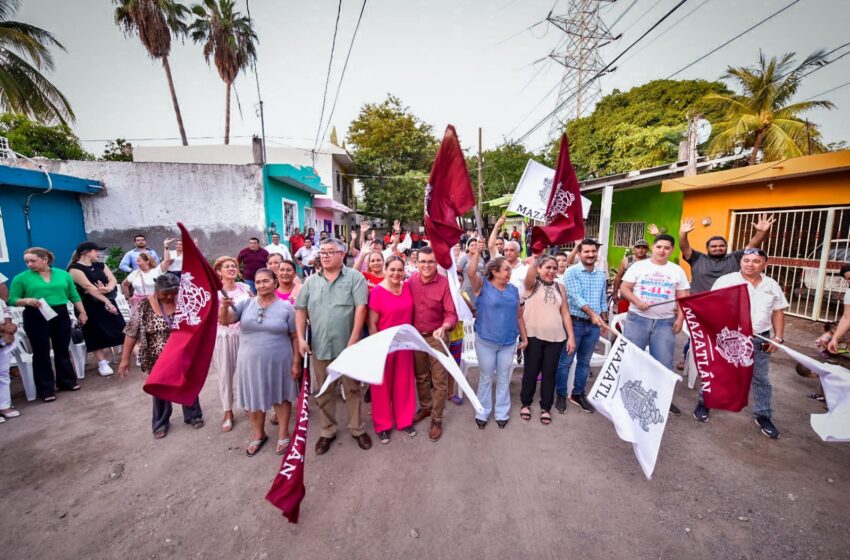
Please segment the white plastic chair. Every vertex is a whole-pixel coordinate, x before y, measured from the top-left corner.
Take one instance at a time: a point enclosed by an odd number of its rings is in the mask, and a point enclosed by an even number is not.
[[[85,368],[87,349],[84,341],[75,344],[72,339],[69,346],[69,350],[73,366],[78,379],[85,379]],[[71,321],[72,328],[78,324],[78,321],[74,312],[74,306],[70,301],[66,304]]]
[[[695,360],[693,352],[693,348],[689,347],[686,357],[683,375],[687,377],[688,381],[688,387],[692,390],[695,386],[698,375],[698,371],[695,365]],[[687,327],[687,322],[683,323],[682,332],[690,339],[689,331]]]
[[[20,374],[27,401],[33,401],[36,397],[36,392],[32,361],[32,354],[28,344],[28,340],[21,329],[16,333],[14,343],[11,352]]]
[[[464,331],[463,348],[460,367],[464,377],[468,379],[468,371],[472,368],[479,366],[475,347],[475,332],[474,327],[475,319],[468,321],[464,321]],[[512,374],[517,370],[523,371],[523,365],[517,360],[516,353],[514,353],[512,368]],[[464,397],[460,388],[458,385],[457,392],[457,396]]]

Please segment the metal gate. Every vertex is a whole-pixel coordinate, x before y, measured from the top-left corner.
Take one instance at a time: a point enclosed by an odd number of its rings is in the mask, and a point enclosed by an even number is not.
[[[766,274],[778,282],[783,289],[790,305],[786,313],[813,320],[836,321],[842,316],[844,292],[848,289],[848,282],[837,274],[841,266],[850,260],[850,206],[797,209],[771,209],[752,211],[733,212],[731,224],[731,249],[737,250],[745,247],[755,231],[752,226],[757,222],[760,213],[767,212],[773,215],[776,219],[767,239],[761,246],[770,255]]]

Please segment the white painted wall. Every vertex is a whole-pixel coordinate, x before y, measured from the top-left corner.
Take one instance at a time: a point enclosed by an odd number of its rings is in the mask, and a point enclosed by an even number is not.
[[[129,247],[136,232],[145,233],[150,246],[160,252],[163,238],[177,234],[176,222],[181,221],[200,239],[202,249],[208,257],[233,254],[247,245],[248,237],[255,236],[264,239],[265,216],[262,168],[258,165],[218,165],[167,163],[52,161],[44,163],[50,171],[103,181],[104,192],[97,195],[81,197],[87,235],[92,240],[111,246]]]

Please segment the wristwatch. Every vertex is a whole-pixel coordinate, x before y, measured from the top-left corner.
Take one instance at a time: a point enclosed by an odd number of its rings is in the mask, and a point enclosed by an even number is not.
[[[782,344],[784,343],[784,339],[780,337],[776,337],[776,336],[771,339],[774,340]]]

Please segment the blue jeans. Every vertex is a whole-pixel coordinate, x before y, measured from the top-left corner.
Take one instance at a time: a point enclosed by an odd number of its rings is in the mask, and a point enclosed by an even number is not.
[[[676,340],[672,328],[675,318],[663,319],[651,319],[643,317],[629,311],[625,323],[624,336],[639,348],[644,349],[648,346],[650,355],[670,370],[674,370],[674,357]]]
[[[600,334],[600,328],[587,321],[573,319],[573,326],[576,344],[576,351],[574,355],[567,354],[566,345],[561,353],[556,374],[556,395],[567,397],[568,378],[573,359],[577,359],[572,395],[583,395],[590,369],[590,362]]]
[[[248,285],[252,293],[256,295],[256,289],[254,280],[250,280],[245,278],[243,278],[244,283]]]
[[[502,345],[490,343],[480,338],[475,338],[475,346],[479,367],[479,380],[476,394],[483,407],[483,412],[476,414],[476,419],[487,421],[493,407],[493,383],[494,377],[496,382],[495,399],[495,420],[508,420],[510,405],[510,394],[509,387],[512,370],[516,344]]]
[[[772,386],[769,379],[770,354],[762,349],[764,342],[760,338],[752,337],[754,348],[754,364],[752,384],[752,390],[754,402],[753,412],[753,416],[763,416],[770,419],[772,415],[771,403],[772,397]],[[704,404],[702,392],[700,389],[699,398],[699,403]],[[760,334],[766,338],[770,337],[770,330]]]

